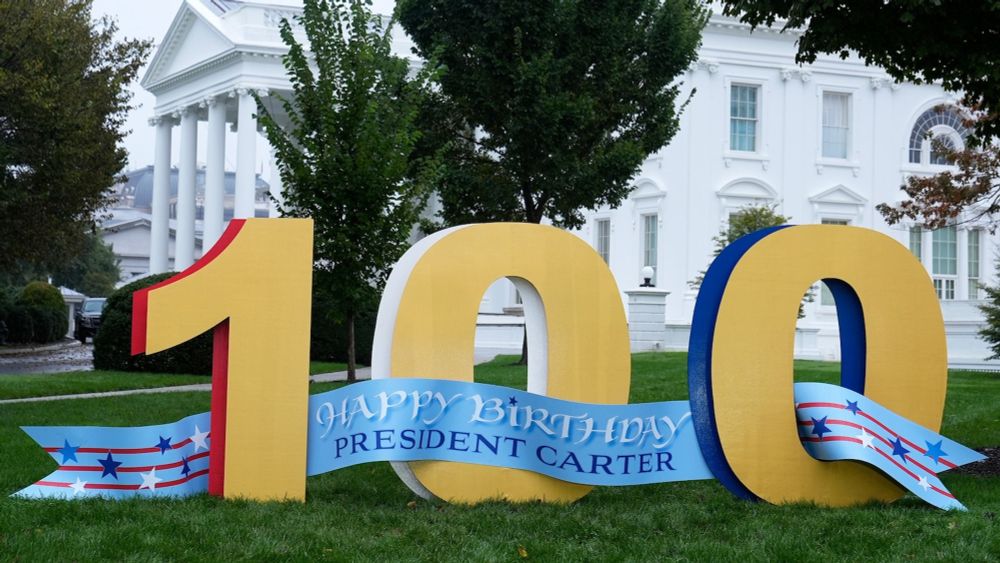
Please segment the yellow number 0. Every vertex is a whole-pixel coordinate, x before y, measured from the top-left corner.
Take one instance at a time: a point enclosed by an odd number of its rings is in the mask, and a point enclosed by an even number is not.
[[[530,352],[528,391],[568,400],[593,403],[626,404],[630,381],[629,339],[620,292],[609,269],[589,245],[567,232],[551,227],[526,224],[482,224],[454,228],[429,236],[410,249],[394,269],[381,301],[373,350],[373,377],[423,377],[472,381],[475,331],[480,302],[487,287],[499,278],[508,277],[516,284],[524,301]],[[568,483],[527,471],[448,462],[428,461],[392,464],[409,488],[426,497],[433,495],[449,501],[469,503],[501,498],[514,501],[541,500],[571,502],[587,494],[592,487]]]

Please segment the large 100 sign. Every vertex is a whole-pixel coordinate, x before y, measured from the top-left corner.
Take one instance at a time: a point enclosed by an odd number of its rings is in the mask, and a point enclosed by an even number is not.
[[[723,251],[706,273],[696,304],[689,347],[689,400],[627,405],[630,381],[629,335],[618,287],[603,260],[579,238],[555,228],[523,224],[488,224],[457,227],[426,237],[408,251],[391,273],[379,311],[373,351],[373,380],[310,397],[308,391],[312,226],[309,220],[234,220],[220,242],[190,270],[134,295],[132,353],[157,353],[214,329],[212,411],[160,426],[137,428],[24,428],[59,464],[57,471],[16,494],[40,498],[183,496],[205,492],[230,498],[305,499],[306,477],[366,462],[389,461],[404,482],[421,496],[468,504],[493,499],[572,502],[597,487],[715,478],[740,497],[777,503],[806,502],[837,506],[898,499],[906,490],[941,508],[963,508],[937,475],[983,456],[939,435],[947,381],[945,338],[939,304],[925,270],[905,248],[887,237],[867,229],[816,225],[766,229],[738,240]],[[503,276],[513,281],[523,298],[531,359],[526,391],[473,382],[473,351],[478,308],[485,288]],[[800,296],[821,278],[836,297],[843,367],[840,385],[793,382],[792,355]]]

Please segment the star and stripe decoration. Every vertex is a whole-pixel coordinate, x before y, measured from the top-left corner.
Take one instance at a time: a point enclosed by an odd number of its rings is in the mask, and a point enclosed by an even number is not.
[[[186,418],[174,424],[134,428],[80,427],[23,427],[24,431],[48,452],[59,467],[49,475],[15,495],[30,498],[85,498],[89,497],[124,498],[169,496],[180,497],[206,492],[208,488],[208,468],[210,452],[210,433],[210,415],[205,413]]]
[[[441,460],[477,463],[531,470],[572,482],[618,486],[712,478],[695,437],[695,426],[683,423],[690,419],[690,402],[684,401],[622,405],[587,405],[480,383],[437,380],[393,379],[365,382],[310,397],[310,410],[316,414],[310,422],[307,475],[316,475],[348,466],[375,461]],[[210,445],[210,413],[202,413],[172,424],[134,428],[59,427],[24,427],[25,431],[52,456],[58,468],[45,478],[15,494],[20,497],[76,499],[91,497],[115,498],[182,497],[208,492]],[[976,452],[915,423],[844,387],[818,383],[795,383],[794,391],[798,434],[807,453],[824,462],[855,461],[871,465],[921,499],[941,509],[966,509],[938,478],[942,472],[985,458]],[[580,438],[578,427],[565,436],[540,432],[546,422],[523,417],[520,422],[470,422],[471,405],[484,403],[484,396],[512,413],[517,409],[588,420],[591,428],[611,428],[622,420],[672,419],[671,439],[616,443]],[[466,435],[501,433],[525,444],[524,451],[566,452],[569,443],[577,455],[571,464],[540,464],[527,457],[473,457],[467,450],[427,445],[431,440],[411,440],[416,446],[373,447],[360,436],[386,436],[408,432],[451,434]],[[421,422],[417,431],[406,407],[383,413],[360,408],[348,409],[347,403],[377,405],[379,396],[394,392],[410,398],[425,393],[440,393],[453,398],[432,423]],[[584,459],[632,457],[640,461],[644,455],[656,455],[664,471],[612,475],[607,464],[597,465],[606,471],[587,471]],[[324,406],[343,404],[337,415],[322,416]],[[350,411],[351,418],[344,426],[330,425]],[[563,470],[566,466],[581,468],[579,475]]]
[[[986,459],[982,455],[911,421],[851,390],[833,385],[818,383],[796,383],[795,388],[796,414],[800,438],[808,453],[817,459],[827,461],[851,460],[864,462],[877,468],[915,495],[933,505],[943,509],[966,509],[947,489],[937,475],[965,464]]]

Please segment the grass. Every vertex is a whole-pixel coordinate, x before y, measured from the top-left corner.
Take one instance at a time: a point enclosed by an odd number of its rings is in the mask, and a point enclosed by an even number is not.
[[[8,375],[0,375],[0,400],[115,391],[189,385],[209,382],[205,376],[162,374],[132,373],[108,371],[83,371],[54,374]]]
[[[180,386],[209,383],[210,379],[204,376],[187,375],[139,373],[104,371],[86,371],[54,374],[0,375],[0,400],[118,391]],[[332,362],[311,362],[310,375],[346,370],[346,365]]]
[[[346,371],[347,369],[347,363],[312,361],[310,365],[310,375],[322,374],[335,372]]]
[[[574,505],[488,503],[474,508],[419,500],[395,476],[387,463],[350,468],[309,479],[307,504],[227,502],[205,496],[179,501],[74,502],[32,501],[0,498],[0,560],[307,560],[520,560],[519,547],[523,547],[529,559],[548,561],[618,560],[794,560],[798,559],[957,560],[991,560],[1000,550],[1000,478],[944,474],[945,483],[971,509],[965,513],[942,512],[909,497],[895,504],[842,509],[754,504],[738,500],[716,482],[708,481],[621,488],[600,487]],[[64,424],[137,425],[168,422],[209,408],[208,393],[182,393],[44,404],[0,405],[0,495],[7,495],[47,474],[54,464],[17,429],[17,425]],[[971,446],[1000,444],[1000,378],[988,374],[954,373],[951,378],[944,433]],[[642,354],[633,357],[632,402],[687,398],[684,354]],[[478,381],[524,387],[525,368],[509,366],[509,357],[477,368]],[[835,382],[838,368],[830,364],[798,363],[800,378]],[[314,391],[332,388],[336,384],[315,384]]]

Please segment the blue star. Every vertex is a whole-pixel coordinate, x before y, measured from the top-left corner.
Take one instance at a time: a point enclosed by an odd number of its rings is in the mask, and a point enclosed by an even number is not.
[[[78,462],[76,455],[79,446],[74,447],[69,444],[68,440],[64,440],[64,447],[56,451],[63,456],[62,464],[68,463],[66,462],[71,460],[75,462]]]
[[[892,455],[895,456],[897,455],[900,456],[904,464],[906,463],[905,455],[910,452],[910,450],[905,449],[902,444],[901,440],[898,436],[893,443],[893,448]]]
[[[510,406],[515,406],[519,403],[518,402],[514,396],[512,396],[509,398],[509,402]]]
[[[933,459],[935,463],[940,464],[940,458],[948,455],[942,448],[943,440],[939,440],[936,444],[932,444],[928,441],[925,441],[928,449],[924,455]]]
[[[851,414],[857,415],[860,409],[858,406],[858,401],[847,401],[846,411],[847,410],[853,413]]]
[[[161,435],[159,438],[159,443],[156,447],[160,448],[161,455],[172,449],[171,442],[172,438],[163,438]]]
[[[818,435],[822,441],[823,434],[832,432],[826,424],[828,417],[824,417],[818,420],[816,418],[812,418],[813,426],[812,433]]]
[[[187,457],[183,457],[185,458],[182,458],[183,466],[181,472],[186,478],[190,472],[191,474],[191,470],[189,466]]]
[[[118,479],[117,472],[117,468],[123,463],[114,460],[110,451],[109,451],[106,459],[97,461],[103,466],[102,478],[109,475],[113,477],[117,480]]]

